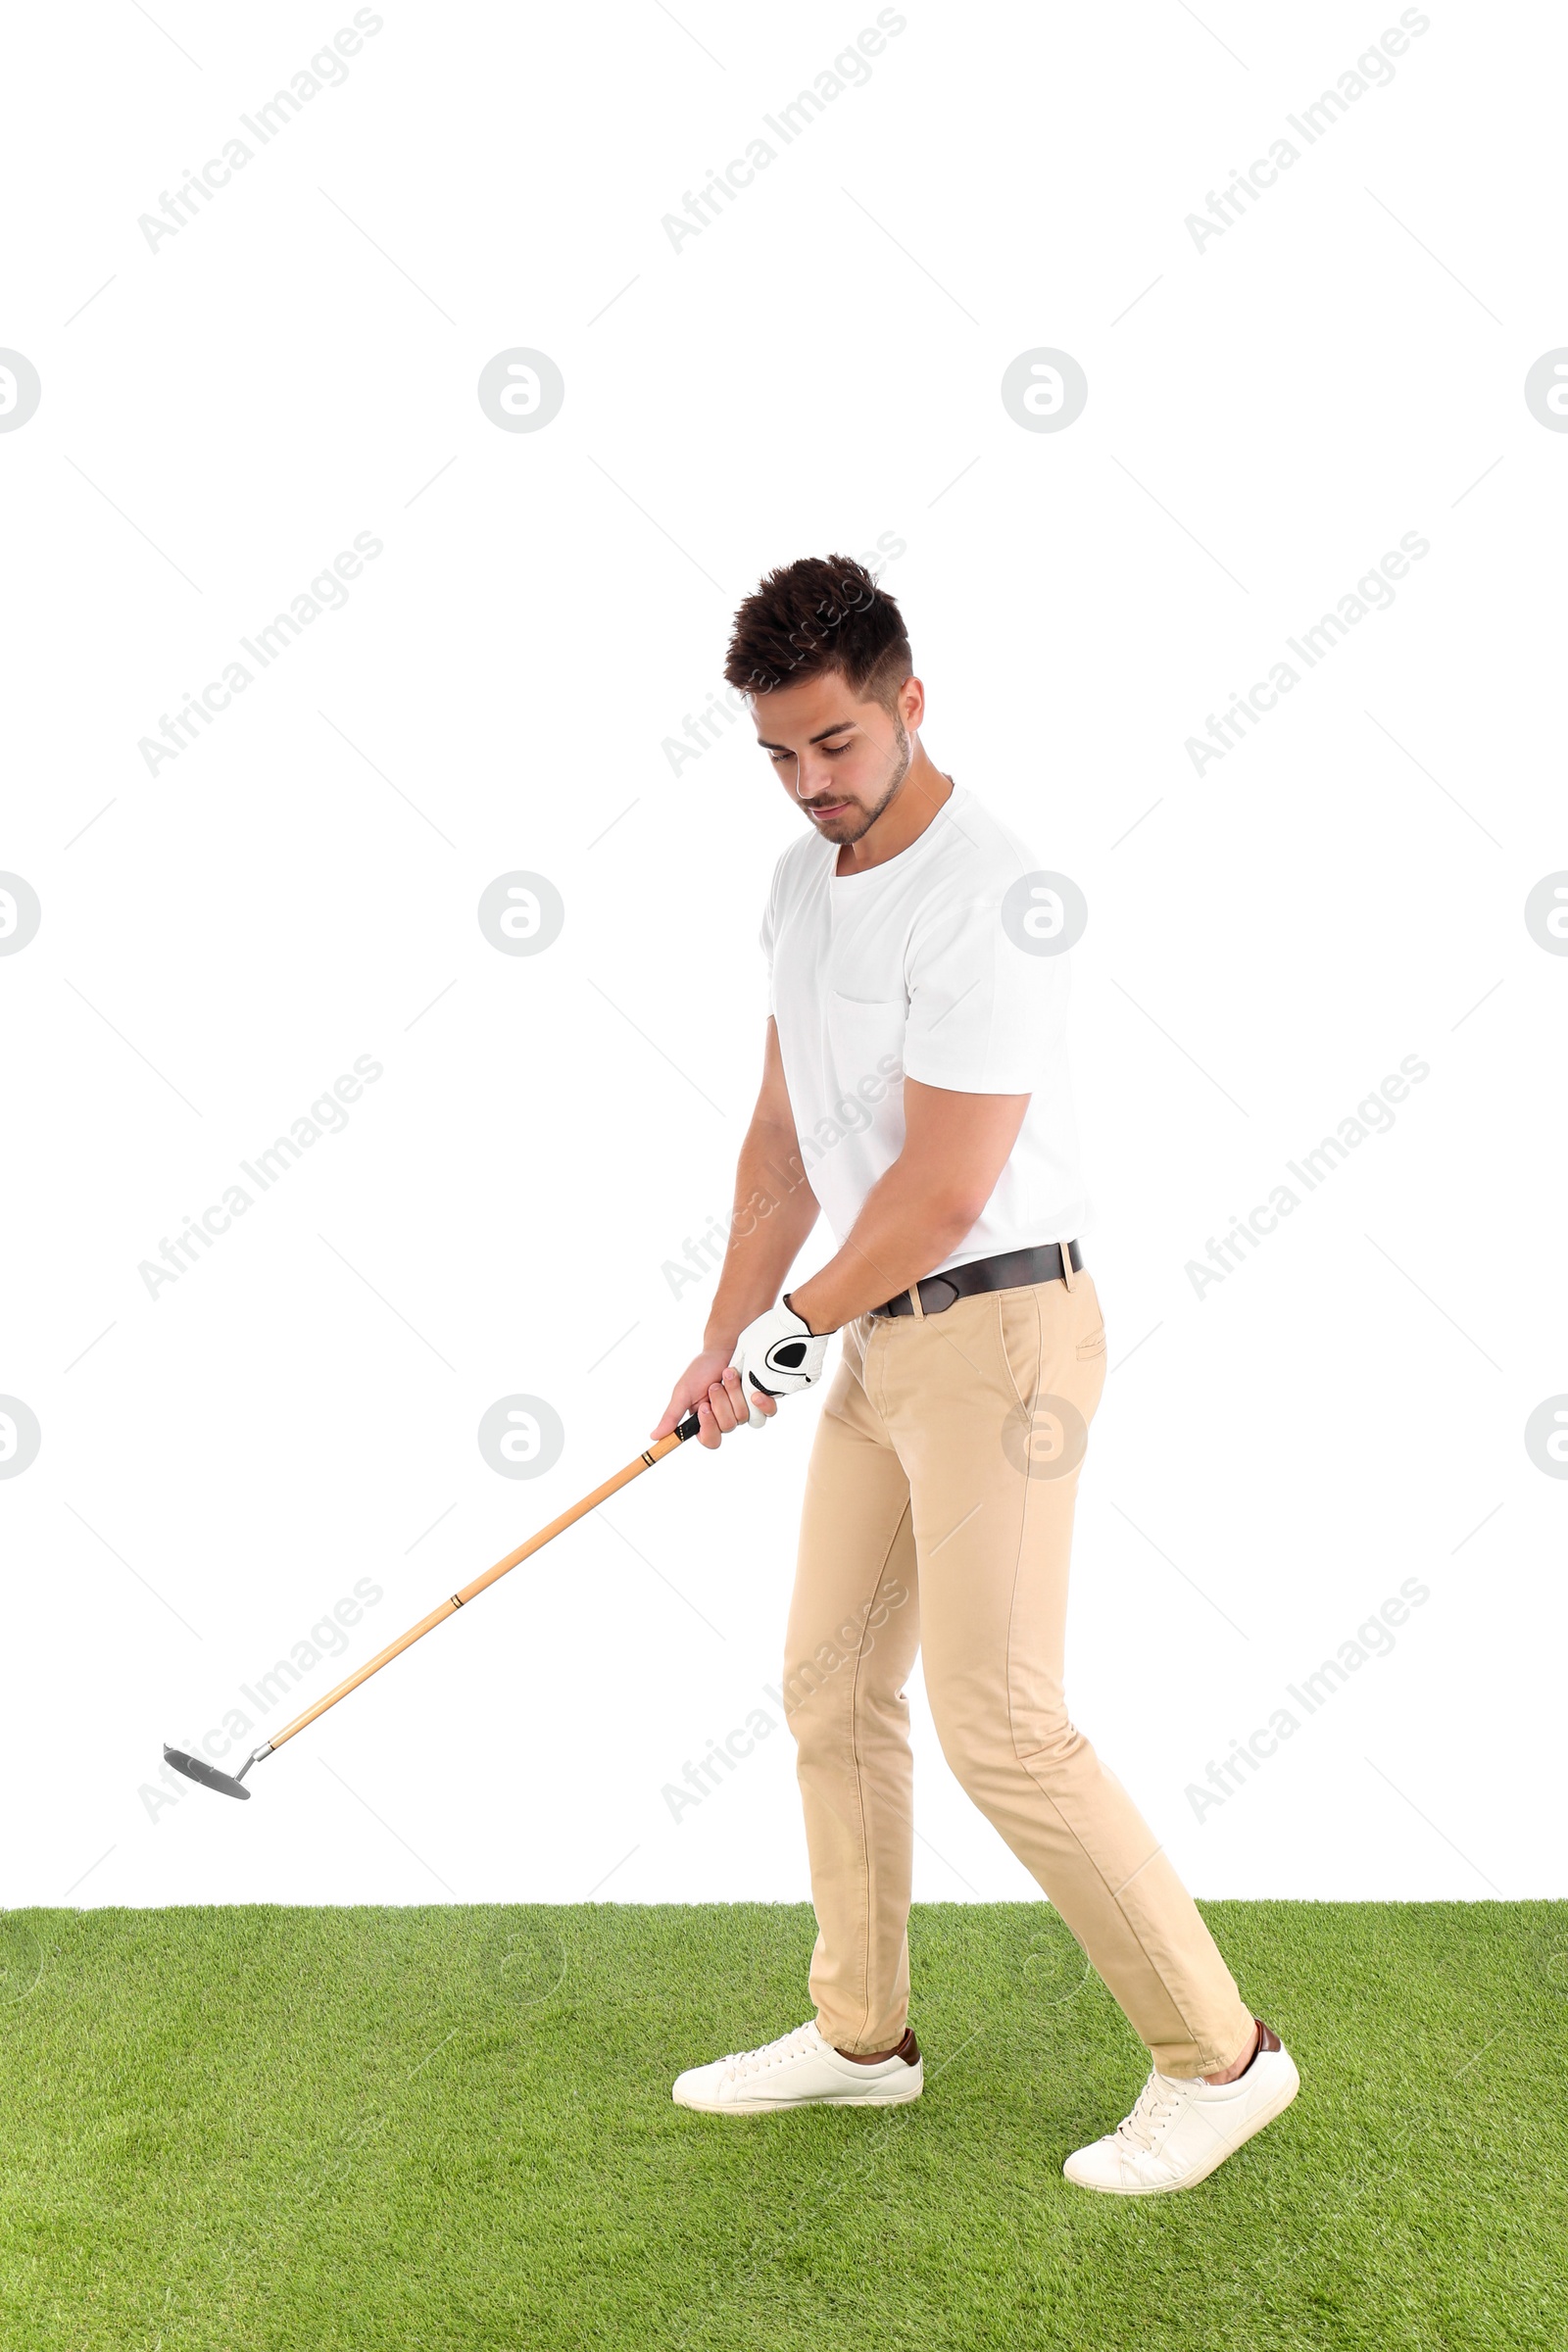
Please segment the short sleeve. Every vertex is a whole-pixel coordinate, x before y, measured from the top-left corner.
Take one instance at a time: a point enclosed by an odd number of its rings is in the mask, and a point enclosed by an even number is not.
[[[769,1013],[773,1012],[772,986],[772,966],[775,917],[774,906],[776,877],[765,904],[759,938],[765,961],[766,977],[764,984],[764,1010]]]
[[[1001,886],[956,892],[915,924],[905,965],[908,1004],[904,1058],[905,1073],[918,1082],[958,1092],[1028,1094],[1044,1081],[1064,1034],[1070,981],[1067,956],[1034,954],[1015,944],[1001,919],[1004,892]]]

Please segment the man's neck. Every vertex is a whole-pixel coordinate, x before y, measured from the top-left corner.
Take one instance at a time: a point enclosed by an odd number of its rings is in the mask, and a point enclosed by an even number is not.
[[[835,871],[840,878],[866,871],[902,853],[925,831],[955,789],[952,778],[940,772],[916,742],[914,758],[895,796],[858,841],[840,845]]]

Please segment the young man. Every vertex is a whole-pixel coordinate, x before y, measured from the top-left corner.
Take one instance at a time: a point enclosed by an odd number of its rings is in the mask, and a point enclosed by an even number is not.
[[[1084,1216],[1063,1034],[1068,969],[1023,919],[1038,860],[921,747],[924,695],[898,607],[858,564],[833,556],[773,571],[738,611],[724,675],[751,698],[760,745],[810,830],[778,860],[761,933],[771,980],[762,1085],[739,1159],[735,1216],[701,1352],[678,1379],[657,1436],[695,1406],[709,1448],[821,1377],[830,1333],[842,1339],[808,1468],[783,1682],[798,1759],[818,1931],[809,1978],[816,2017],[770,2044],[682,2073],[672,2094],[681,2105],[731,2117],[820,2103],[894,2105],[921,2094],[922,2061],[907,2021],[912,1774],[904,1685],[922,1643],[926,1690],[947,1762],[1059,1912],[1152,2054],[1153,2072],[1117,2129],[1065,2160],[1067,2179],[1109,2194],[1156,2194],[1196,2183],[1290,2104],[1298,2077],[1277,2034],[1251,2016],[1192,1899],[1123,1789],[1068,1719],[1061,1685],[1067,1568],[1078,1466],[1104,1379],[1106,1335],[1076,1240]],[[821,1206],[839,1244],[826,1265],[778,1300]]]

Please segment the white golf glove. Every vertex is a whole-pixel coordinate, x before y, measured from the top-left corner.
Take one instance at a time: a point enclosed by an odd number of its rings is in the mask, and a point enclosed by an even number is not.
[[[799,1393],[812,1385],[821,1377],[830,1335],[812,1335],[808,1324],[782,1301],[754,1320],[741,1333],[731,1359],[741,1378],[743,1394],[749,1406],[748,1427],[761,1428],[768,1417],[759,1409],[752,1395],[755,1388],[774,1396]]]

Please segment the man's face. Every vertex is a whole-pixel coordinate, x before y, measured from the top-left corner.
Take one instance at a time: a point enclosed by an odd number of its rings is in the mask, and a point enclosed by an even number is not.
[[[917,719],[919,693],[915,681],[906,682],[899,710],[891,712],[877,702],[859,702],[838,671],[827,670],[798,684],[754,697],[753,711],[759,739],[788,793],[822,836],[838,844],[858,842],[895,796],[910,764],[911,743],[904,714],[906,704]]]

